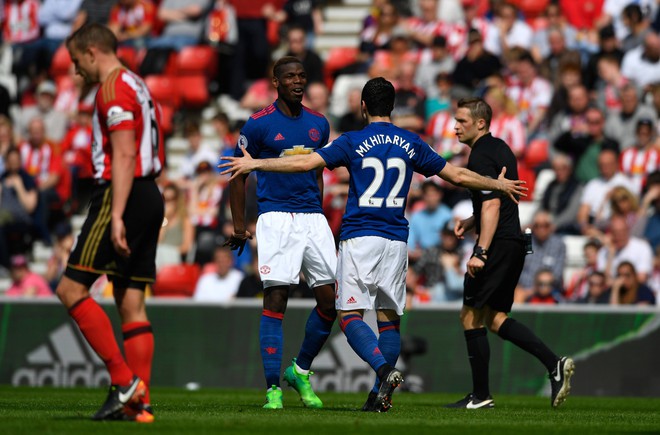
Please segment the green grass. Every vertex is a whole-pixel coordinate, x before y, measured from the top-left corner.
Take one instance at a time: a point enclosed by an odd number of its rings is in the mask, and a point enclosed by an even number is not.
[[[561,409],[551,410],[548,398],[497,395],[495,410],[445,410],[439,405],[460,399],[460,395],[395,393],[394,409],[384,414],[358,412],[367,394],[321,393],[326,408],[319,410],[304,409],[294,390],[284,389],[284,410],[262,410],[266,391],[246,390],[191,390],[155,388],[152,394],[157,421],[150,425],[121,422],[91,422],[89,417],[105,399],[105,392],[98,389],[17,388],[0,386],[0,434],[118,434],[131,433],[173,434],[306,434],[310,435],[377,434],[417,435],[422,434],[505,434],[566,433],[587,434],[616,433],[660,433],[660,399],[570,397]]]

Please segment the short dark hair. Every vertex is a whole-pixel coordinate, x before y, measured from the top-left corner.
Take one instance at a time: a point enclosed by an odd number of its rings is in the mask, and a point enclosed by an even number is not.
[[[628,268],[633,272],[631,273],[635,274],[637,273],[636,268],[632,262],[625,260],[627,261],[622,261],[622,262],[618,264],[616,269],[618,274],[619,269],[624,268]]]
[[[107,27],[97,23],[91,23],[83,26],[67,37],[65,43],[67,48],[73,48],[79,51],[86,51],[90,46],[94,46],[104,53],[115,53],[118,45],[117,39],[113,32]]]
[[[492,110],[490,106],[481,98],[477,97],[472,97],[468,98],[463,98],[457,102],[457,108],[466,108],[470,110],[470,114],[474,121],[480,119],[484,119],[487,128],[489,128],[492,118]]]
[[[365,102],[368,113],[372,116],[390,116],[394,107],[395,95],[395,89],[391,82],[382,77],[377,77],[368,81],[363,88],[361,98]]]
[[[596,271],[591,272],[588,277],[590,278],[593,277],[598,277],[604,280],[605,282],[606,278],[605,273],[600,271],[594,270]]]
[[[643,18],[643,13],[641,7],[637,4],[631,3],[624,7],[622,12],[622,16],[630,20],[634,24],[640,23]]]
[[[298,24],[292,24],[287,27],[286,32],[287,35],[293,31],[302,31],[306,38],[306,31],[304,27],[302,25]]]
[[[426,193],[429,189],[432,189],[438,192],[443,192],[443,190],[441,186],[433,180],[430,179],[423,182],[422,187],[421,186],[422,193]]]
[[[296,57],[292,56],[285,56],[276,61],[273,67],[273,76],[279,79],[281,72],[281,68],[286,65],[294,63],[298,64],[303,65],[301,60]]]
[[[440,47],[445,48],[447,44],[447,42],[446,37],[445,37],[441,35],[438,35],[433,38],[432,42],[432,46],[435,47]]]

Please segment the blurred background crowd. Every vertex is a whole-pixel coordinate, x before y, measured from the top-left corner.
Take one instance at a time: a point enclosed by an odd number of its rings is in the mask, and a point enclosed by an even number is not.
[[[421,134],[435,150],[453,163],[465,165],[470,150],[455,139],[453,111],[460,97],[483,96],[493,109],[492,134],[508,142],[518,159],[518,172],[531,190],[520,206],[522,227],[532,229],[534,254],[527,257],[515,301],[532,304],[660,304],[660,9],[658,0],[8,0],[0,1],[2,44],[0,55],[0,295],[51,297],[83,219],[92,184],[90,154],[94,89],[76,76],[62,41],[87,21],[108,24],[120,41],[119,55],[126,66],[142,75],[160,107],[162,127],[166,135],[167,167],[159,179],[166,207],[158,255],[158,280],[150,291],[154,297],[182,297],[219,302],[261,295],[254,238],[241,257],[221,246],[232,229],[226,177],[218,174],[219,155],[232,154],[240,128],[251,113],[268,105],[277,97],[270,81],[273,60],[287,54],[301,58],[309,77],[304,104],[329,118],[333,139],[343,132],[362,128],[359,91],[370,77],[382,76],[396,84],[394,123]],[[474,240],[457,241],[452,231],[455,221],[472,215],[468,192],[435,179],[415,178],[407,204],[410,223],[408,286],[411,306],[432,302],[461,301],[465,265]],[[338,235],[347,194],[348,172],[341,169],[325,172],[324,210],[334,234]],[[250,176],[247,215],[252,228],[257,219],[254,175]],[[94,296],[110,295],[112,285],[100,278],[93,290]],[[304,281],[292,291],[299,297],[312,296]]]

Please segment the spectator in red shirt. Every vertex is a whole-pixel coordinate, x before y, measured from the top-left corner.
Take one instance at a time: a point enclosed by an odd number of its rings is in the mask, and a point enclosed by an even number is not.
[[[35,177],[39,194],[39,199],[36,212],[35,223],[37,233],[46,244],[50,246],[51,242],[48,226],[51,211],[58,208],[70,197],[70,177],[65,172],[61,157],[54,146],[46,140],[43,119],[36,117],[29,122],[27,140],[19,146],[24,168],[29,175]]]
[[[4,4],[2,27],[2,37],[3,41],[11,44],[13,56],[13,72],[18,75],[25,75],[35,63],[37,50],[37,45],[40,34],[40,28],[38,20],[38,16],[40,5],[39,0],[7,0]]]
[[[92,124],[93,106],[84,104],[78,107],[78,113],[73,124],[69,129],[60,145],[63,161],[71,176],[72,196],[74,211],[81,204],[86,204],[88,199],[87,194],[91,191],[93,172],[91,151],[92,139]]]
[[[111,10],[108,26],[116,36],[120,45],[141,48],[145,47],[147,38],[150,36],[156,19],[156,10],[153,4],[150,0],[118,0],[117,4]]]

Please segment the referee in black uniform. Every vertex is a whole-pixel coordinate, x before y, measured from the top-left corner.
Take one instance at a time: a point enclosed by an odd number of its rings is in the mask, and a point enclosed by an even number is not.
[[[474,409],[495,407],[489,389],[489,363],[490,351],[487,336],[487,329],[537,357],[548,370],[552,389],[551,405],[556,408],[563,402],[569,393],[574,364],[570,358],[557,356],[528,328],[507,315],[512,306],[514,293],[525,259],[525,245],[519,219],[518,204],[498,192],[472,190],[473,216],[457,223],[454,230],[457,237],[463,238],[465,232],[475,229],[477,240],[472,257],[468,260],[464,286],[463,305],[460,316],[464,331],[472,374],[473,390],[466,397],[446,407]],[[467,168],[483,176],[497,178],[503,167],[507,168],[507,178],[517,179],[517,161],[509,146],[489,133],[492,111],[489,105],[479,98],[460,99],[455,117],[455,129],[458,140],[472,148]]]

